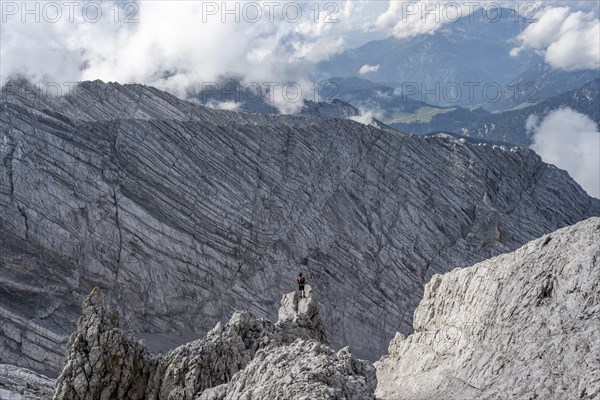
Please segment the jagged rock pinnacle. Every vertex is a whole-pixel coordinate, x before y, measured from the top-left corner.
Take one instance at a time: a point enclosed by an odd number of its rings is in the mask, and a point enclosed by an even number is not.
[[[64,368],[57,381],[54,399],[143,399],[151,372],[157,367],[157,363],[144,346],[137,342],[130,334],[122,332],[119,328],[119,315],[107,308],[105,295],[102,291],[95,289],[83,301],[83,315],[79,321],[77,331],[72,334],[68,342]]]
[[[299,337],[306,339],[312,339],[328,345],[327,335],[319,314],[319,308],[317,296],[310,285],[305,285],[305,298],[300,298],[297,292],[293,292],[283,295],[281,302],[281,306],[279,309],[279,319],[276,325],[282,329],[285,342],[291,342],[294,338]]]
[[[153,355],[140,343],[119,328],[119,316],[107,307],[104,292],[96,289],[86,297],[77,330],[70,338],[63,371],[58,379],[54,399],[58,400],[183,399],[209,399],[268,398],[275,393],[289,399],[298,397],[359,400],[372,398],[375,387],[375,370],[368,362],[353,359],[348,348],[335,352],[328,348],[324,329],[319,317],[317,297],[311,290],[307,290],[307,298],[297,299],[294,292],[283,296],[279,322],[273,323],[264,319],[259,319],[244,311],[234,313],[227,325],[217,324],[204,338],[179,347],[164,355]]]

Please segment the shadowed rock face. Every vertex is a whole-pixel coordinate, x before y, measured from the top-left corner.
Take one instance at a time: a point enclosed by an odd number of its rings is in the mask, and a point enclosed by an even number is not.
[[[423,299],[415,311],[413,334],[407,337],[398,333],[389,345],[389,353],[376,363],[378,382],[377,395],[385,399],[403,400],[432,399],[597,399],[600,394],[600,275],[600,218],[592,218],[543,237],[527,244],[515,252],[484,261],[471,267],[434,276],[425,288]]]
[[[318,306],[316,298],[309,294],[307,298],[295,299],[298,309],[289,309],[288,302],[282,301],[284,319],[274,324],[267,320],[256,318],[248,312],[236,312],[226,325],[219,323],[204,338],[179,347],[163,356],[156,356],[149,353],[145,346],[119,328],[119,315],[107,309],[104,293],[95,290],[84,301],[83,316],[68,343],[64,368],[57,381],[54,399],[61,400],[179,399],[183,400],[202,399],[277,398],[374,399],[375,370],[369,362],[353,359],[347,347],[336,353],[313,337],[321,337],[326,342],[322,325],[318,323]],[[297,322],[312,319],[314,323],[311,327],[305,325],[293,327]],[[293,292],[285,298],[296,296]]]
[[[99,81],[82,83],[71,96],[47,98],[24,85],[4,88],[0,108],[0,236],[2,241],[0,299],[0,361],[54,372],[61,370],[64,347],[79,315],[78,305],[93,286],[104,288],[133,331],[188,336],[208,332],[218,321],[225,322],[234,309],[246,309],[258,316],[276,315],[278,296],[290,289],[299,268],[321,295],[321,316],[333,347],[350,344],[357,355],[372,358],[382,353],[394,331],[410,332],[413,312],[430,277],[514,249],[543,234],[600,213],[600,202],[587,196],[565,172],[548,165],[530,150],[471,145],[445,138],[412,138],[345,120],[323,120],[312,117],[270,116],[212,110],[183,101],[156,89],[137,85],[105,84]]]

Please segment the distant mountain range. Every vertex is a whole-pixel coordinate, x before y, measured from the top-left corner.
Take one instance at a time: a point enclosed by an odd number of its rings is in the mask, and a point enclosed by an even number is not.
[[[390,124],[391,127],[406,133],[424,135],[429,133],[442,132],[447,131],[462,134],[465,127],[479,120],[492,114],[481,108],[470,109],[462,107],[450,108],[439,108],[431,107],[431,119],[413,119],[406,122],[395,122]],[[423,111],[421,115],[425,115]]]
[[[327,82],[336,87],[336,96],[366,112],[370,112],[387,125],[402,132],[410,134],[424,135],[441,132],[470,137],[475,140],[484,139],[494,142],[510,143],[520,145],[530,145],[525,128],[526,119],[533,113],[543,118],[550,112],[561,107],[569,107],[576,111],[588,116],[593,120],[600,123],[600,98],[599,93],[600,78],[587,82],[575,89],[546,98],[546,96],[559,90],[560,83],[571,87],[574,83],[594,75],[595,71],[566,72],[548,70],[536,81],[531,83],[532,87],[540,88],[536,95],[537,104],[521,103],[519,107],[502,112],[492,113],[481,107],[441,107],[419,101],[404,95],[393,87],[358,78],[331,78]],[[526,79],[524,74],[519,80]]]
[[[531,141],[526,131],[526,122],[528,117],[533,114],[541,118],[562,107],[568,107],[591,118],[595,123],[600,123],[600,79],[596,79],[580,88],[552,97],[537,104],[524,108],[486,116],[474,123],[470,127],[458,132],[465,135],[509,142],[522,145],[529,145]]]
[[[533,66],[513,80],[506,86],[502,99],[496,103],[487,103],[484,107],[490,111],[502,111],[522,106],[524,104],[534,104],[565,92],[579,88],[592,81],[600,78],[600,70],[567,71],[556,69],[545,63],[540,63]]]
[[[415,99],[414,97],[404,95],[397,89],[387,84],[373,82],[365,79],[355,78],[347,78],[335,77],[320,83],[322,90],[321,97],[333,96],[354,105],[364,111],[373,111],[376,116],[386,123],[393,123],[396,119],[412,115],[416,113],[423,108],[440,108]]]
[[[515,10],[503,8],[498,10],[500,16],[486,19],[480,11],[476,11],[472,16],[466,16],[453,23],[449,23],[432,34],[424,34],[416,37],[401,39],[394,37],[370,42],[356,49],[350,49],[319,65],[320,72],[325,76],[358,77],[360,69],[364,64],[379,66],[377,70],[364,75],[370,79],[383,82],[395,82],[397,88],[406,83],[415,84],[423,91],[432,90],[439,84],[441,94],[439,100],[432,95],[419,99],[429,103],[448,106],[453,105],[472,105],[481,103],[484,99],[483,86],[490,83],[499,88],[503,87],[516,77],[525,72],[533,65],[540,62],[539,56],[532,54],[523,54],[518,57],[510,57],[509,52],[515,46],[514,39],[527,25],[524,19],[515,15]],[[473,99],[469,99],[469,88],[465,85],[474,82],[481,86],[475,89]],[[462,93],[453,93],[452,84],[458,84]]]
[[[509,56],[510,50],[516,46],[515,39],[529,24],[512,9],[501,8],[498,15],[485,18],[480,11],[445,25],[432,34],[423,34],[416,37],[401,39],[394,37],[371,41],[356,49],[350,49],[318,65],[318,73],[328,78],[321,80],[335,85],[338,97],[360,108],[372,111],[386,124],[401,124],[397,127],[420,135],[432,130],[454,130],[481,119],[485,114],[481,108],[490,112],[500,112],[529,106],[578,88],[600,77],[600,70],[567,71],[554,69],[534,52],[525,52],[516,57]],[[366,65],[377,67],[362,75],[359,70]],[[432,126],[421,126],[429,122]]]
[[[537,104],[498,113],[490,113],[482,109],[469,110],[464,108],[438,109],[429,121],[396,122],[388,124],[392,127],[403,132],[421,135],[439,132],[451,132],[458,135],[489,140],[496,142],[501,142],[527,146],[531,143],[526,131],[526,122],[529,116],[534,114],[541,118],[562,107],[568,107],[578,112],[586,115],[600,124],[600,79],[596,79],[577,89],[569,91],[545,100]]]
[[[270,101],[271,95],[268,89],[243,84],[240,80],[233,78],[225,78],[217,84],[204,90],[187,94],[188,100],[194,101],[212,108],[232,110],[251,113],[279,115],[281,111]],[[302,98],[302,104],[296,114],[307,116],[316,116],[323,119],[346,118],[360,116],[360,111],[350,104],[339,99],[335,99],[330,96],[324,96],[324,101],[313,101]]]

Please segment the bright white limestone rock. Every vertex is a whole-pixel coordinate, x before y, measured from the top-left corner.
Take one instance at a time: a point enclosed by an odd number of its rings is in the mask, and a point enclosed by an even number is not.
[[[414,315],[414,334],[407,337],[399,334],[391,341],[388,353],[376,364],[378,381],[376,395],[389,400],[451,399],[459,400],[476,399],[598,399],[600,395],[600,218],[592,218],[573,226],[559,230],[529,243],[513,253],[502,255],[466,268],[433,277],[426,287],[424,296]]]
[[[307,339],[312,339],[327,344],[327,337],[319,312],[319,306],[317,296],[313,291],[310,285],[305,285],[305,298],[300,298],[297,292],[293,292],[283,295],[281,302],[281,306],[279,309],[279,319],[276,326],[282,329],[284,342],[290,342],[295,340],[295,338],[300,337]]]
[[[299,339],[289,346],[259,351],[256,356],[243,370],[236,374],[225,390],[219,396],[215,396],[214,400],[260,400],[264,399],[331,400],[335,399],[360,400],[374,399],[373,391],[376,381],[374,368],[367,362],[353,359],[349,348],[345,347],[336,353],[328,347],[315,341]]]

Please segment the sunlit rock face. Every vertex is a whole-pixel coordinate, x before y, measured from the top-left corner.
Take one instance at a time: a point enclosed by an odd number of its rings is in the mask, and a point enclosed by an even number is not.
[[[301,270],[320,297],[322,323],[333,348],[350,345],[354,354],[374,360],[383,353],[395,331],[410,333],[413,313],[422,295],[422,288],[431,277],[515,249],[530,240],[593,215],[600,215],[600,201],[591,198],[563,171],[543,163],[531,150],[472,145],[444,137],[416,138],[346,120],[248,114],[204,108],[148,86],[83,82],[70,95],[51,99],[19,81],[3,88],[0,110],[0,236],[2,241],[0,299],[0,362],[57,373],[61,370],[66,343],[79,317],[81,301],[95,285],[103,289],[135,333],[143,337],[152,349],[171,347],[208,332],[218,322],[226,323],[235,309],[247,310],[258,317],[276,317],[280,295],[294,288],[294,277]]]
[[[600,394],[600,295],[600,218],[591,218],[568,228],[564,228],[527,244],[513,253],[502,255],[466,268],[434,276],[426,286],[424,296],[414,314],[414,333],[407,337],[399,333],[390,343],[389,352],[377,364],[378,398],[399,400],[439,399],[597,399]]]

